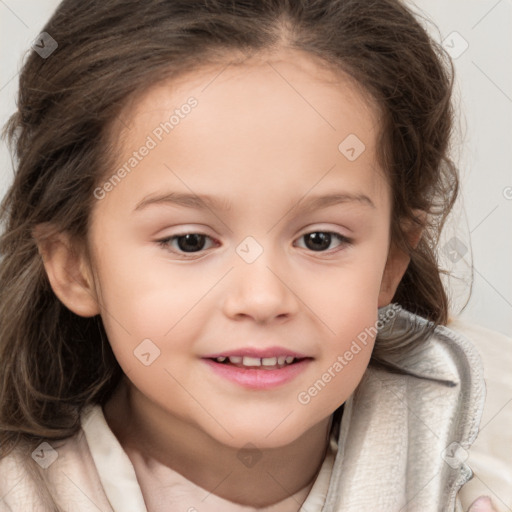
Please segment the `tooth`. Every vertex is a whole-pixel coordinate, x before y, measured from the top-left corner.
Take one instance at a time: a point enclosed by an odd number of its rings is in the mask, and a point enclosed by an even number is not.
[[[277,364],[277,359],[276,357],[273,357],[269,358],[262,358],[262,365],[267,366],[273,366]]]
[[[284,356],[279,356],[277,359],[279,365],[281,365],[285,364],[286,357]]]
[[[285,358],[285,362],[288,364],[291,364],[293,362],[294,358],[293,356],[288,356]]]
[[[246,366],[261,366],[261,359],[259,358],[250,357],[244,356],[243,359],[243,365]]]
[[[229,359],[230,363],[237,364],[238,364],[242,363],[242,359],[244,359],[240,356],[230,356]]]
[[[218,362],[224,362],[227,358],[224,356],[219,356],[221,357],[217,357],[216,360]]]

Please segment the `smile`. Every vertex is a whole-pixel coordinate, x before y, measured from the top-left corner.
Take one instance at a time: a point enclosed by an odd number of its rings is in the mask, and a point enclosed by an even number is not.
[[[298,362],[302,358],[297,358],[291,355],[287,356],[269,357],[262,358],[246,356],[221,356],[213,359],[218,363],[244,368],[258,368],[268,370],[275,369],[279,369]]]
[[[250,356],[218,356],[214,358],[204,358],[202,359],[210,369],[214,375],[244,388],[255,390],[267,390],[278,387],[290,382],[307,369],[313,359],[309,357],[301,358],[297,358],[293,356],[283,356],[259,358]]]

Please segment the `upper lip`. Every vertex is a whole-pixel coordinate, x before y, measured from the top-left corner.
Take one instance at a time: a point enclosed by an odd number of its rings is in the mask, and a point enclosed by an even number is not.
[[[216,353],[204,356],[204,358],[213,359],[220,357],[230,357],[235,356],[261,358],[269,358],[283,356],[292,356],[298,359],[309,357],[305,355],[283,347],[275,346],[277,347],[259,348],[242,348],[226,351]]]

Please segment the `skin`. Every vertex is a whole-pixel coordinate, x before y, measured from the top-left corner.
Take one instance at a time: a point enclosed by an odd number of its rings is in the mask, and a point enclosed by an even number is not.
[[[113,352],[127,376],[104,410],[107,421],[135,466],[147,502],[173,470],[213,494],[239,504],[263,508],[298,492],[305,498],[323,461],[332,412],[350,397],[366,370],[373,346],[373,339],[306,405],[297,400],[298,393],[308,389],[350,346],[354,338],[377,322],[377,308],[389,304],[410,260],[390,241],[391,191],[376,157],[380,121],[378,109],[347,76],[327,70],[310,57],[287,49],[236,66],[205,68],[151,88],[121,115],[130,127],[119,133],[121,166],[163,120],[193,95],[199,104],[118,184],[94,206],[89,240],[93,261],[73,249],[64,232],[40,246],[49,280],[56,295],[70,309],[80,316],[101,315]],[[242,347],[268,347],[276,344],[312,357],[306,369],[290,382],[270,390],[247,389],[215,375],[200,357]],[[134,213],[135,206],[147,196],[167,191],[214,195],[231,204],[231,210],[202,210],[172,205],[153,205]],[[368,195],[374,206],[358,201],[341,203],[307,213],[299,213],[301,198],[335,191]],[[156,240],[184,233],[208,234],[202,252],[180,254],[177,239],[163,247]],[[366,147],[357,159],[350,162],[337,146],[350,134],[356,134]],[[235,250],[250,235],[264,251],[252,264],[244,261]],[[148,367],[134,356],[134,350],[148,337],[161,353]],[[352,240],[346,245],[333,236],[327,249],[316,250],[306,233],[337,233]],[[236,455],[249,442],[263,454],[257,465],[247,469]],[[416,244],[422,233],[410,230],[411,243]],[[211,510],[206,499],[201,510]]]

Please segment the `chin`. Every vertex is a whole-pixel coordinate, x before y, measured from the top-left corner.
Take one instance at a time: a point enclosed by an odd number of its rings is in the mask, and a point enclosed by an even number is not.
[[[284,416],[276,421],[262,421],[261,417],[251,422],[245,422],[241,424],[236,422],[232,422],[225,426],[229,434],[221,428],[216,428],[214,432],[209,431],[209,435],[217,440],[218,442],[237,450],[255,448],[261,450],[278,449],[290,444],[299,439],[306,431],[310,427],[305,420],[301,422],[296,418],[293,419],[294,425],[289,422],[295,414],[291,413],[288,419]]]

